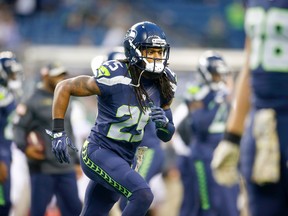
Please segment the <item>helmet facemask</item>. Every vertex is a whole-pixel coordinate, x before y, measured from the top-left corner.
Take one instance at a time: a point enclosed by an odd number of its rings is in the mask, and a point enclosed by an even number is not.
[[[169,57],[169,45],[165,45],[167,44],[158,46],[152,45],[141,45],[140,49],[141,51],[141,57],[140,59],[144,62],[145,66],[145,71],[159,74],[160,72],[161,74],[167,65],[167,61]],[[160,56],[158,57],[153,57],[154,53],[158,53],[156,55]]]

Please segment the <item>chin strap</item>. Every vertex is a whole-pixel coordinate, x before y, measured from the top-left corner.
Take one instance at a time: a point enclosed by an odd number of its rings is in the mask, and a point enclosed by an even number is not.
[[[145,70],[142,70],[140,74],[136,85],[135,85],[131,83],[129,83],[130,86],[137,87],[137,89],[140,85],[140,82],[142,75],[143,74]],[[131,79],[131,81],[132,81],[132,80]]]

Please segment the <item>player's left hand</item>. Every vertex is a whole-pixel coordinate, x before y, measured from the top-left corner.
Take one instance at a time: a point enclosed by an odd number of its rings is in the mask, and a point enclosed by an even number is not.
[[[238,169],[238,163],[240,155],[239,145],[238,145],[227,140],[222,140],[218,145],[214,151],[213,158],[211,163],[212,173],[215,179],[218,184],[230,187],[238,183],[239,178]]]
[[[160,107],[153,105],[155,104],[149,103],[149,108],[150,106],[151,112],[149,113],[149,117],[150,115],[152,121],[155,123],[157,129],[158,128],[165,128],[169,122],[169,120],[166,116],[164,110]]]
[[[78,150],[74,144],[72,143],[70,139],[67,135],[65,131],[59,132],[53,132],[49,130],[46,129],[46,133],[52,138],[52,151],[59,162],[61,163],[65,162],[66,163],[70,163],[70,155],[69,155],[67,146],[68,146],[77,152]]]

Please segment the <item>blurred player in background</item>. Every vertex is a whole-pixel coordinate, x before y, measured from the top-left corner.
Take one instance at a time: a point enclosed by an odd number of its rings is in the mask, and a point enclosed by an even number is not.
[[[11,176],[10,171],[12,159],[11,145],[12,143],[12,121],[15,109],[16,108],[15,95],[21,96],[17,94],[20,92],[18,88],[21,88],[21,80],[22,66],[17,60],[15,54],[9,51],[0,52],[0,216],[8,216],[11,208],[11,201],[10,197],[11,187]]]
[[[192,200],[190,198],[193,184],[192,184],[190,171],[188,173],[190,160],[189,158],[191,151],[189,146],[191,141],[192,141],[193,135],[191,131],[191,118],[188,117],[193,111],[202,107],[202,102],[195,100],[195,95],[199,92],[200,88],[198,83],[189,83],[186,88],[187,88],[184,98],[185,108],[180,105],[177,108],[174,113],[175,119],[175,123],[176,131],[174,135],[172,140],[172,144],[177,156],[177,167],[180,173],[180,178],[182,186],[182,193],[181,204],[179,210],[179,216],[184,216],[189,215],[191,208],[191,204]]]
[[[288,35],[287,31],[288,27],[288,1],[284,0],[271,1],[247,0],[246,5],[245,32],[246,30],[245,57],[245,63],[237,81],[235,105],[231,111],[226,126],[226,131],[223,139],[220,143],[215,151],[212,163],[212,167],[214,171],[214,175],[218,182],[224,185],[230,186],[236,183],[238,179],[238,162],[240,154],[240,171],[245,180],[247,188],[249,209],[251,216],[269,216],[288,215],[288,170],[287,166],[288,156],[288,136],[287,132],[288,122],[288,46]],[[239,145],[241,140],[241,149]]]
[[[14,123],[14,140],[17,145],[25,154],[28,160],[28,164],[30,173],[31,185],[31,204],[30,215],[35,216],[44,215],[47,207],[54,195],[56,196],[61,215],[66,216],[79,215],[81,211],[82,205],[78,195],[78,191],[75,168],[80,170],[79,157],[76,152],[71,151],[71,164],[59,164],[55,159],[51,147],[51,141],[45,132],[45,128],[51,127],[51,114],[53,97],[53,93],[57,83],[65,79],[67,74],[66,70],[62,65],[53,62],[41,68],[41,82],[39,82],[31,96],[26,100],[18,105],[16,110],[17,116]],[[65,120],[67,127],[67,132],[73,137],[72,129],[70,121],[70,110],[68,110]]]
[[[138,167],[138,171],[140,174],[149,184],[152,190],[154,197],[154,199],[150,207],[149,212],[145,215],[153,216],[157,215],[158,207],[164,202],[165,196],[165,187],[164,182],[162,176],[165,160],[164,155],[164,150],[162,149],[160,139],[157,137],[154,126],[155,127],[153,122],[149,122],[146,126],[144,136],[140,145],[140,152],[142,147],[144,147],[144,151],[143,159],[140,167]],[[91,65],[93,73],[96,73],[97,68],[101,66],[104,61],[117,60],[122,60],[126,58],[124,52],[123,48],[117,47],[107,54],[107,56],[97,56],[92,60]],[[120,203],[120,207],[123,211],[127,203],[127,198],[123,197]],[[136,157],[133,167],[136,168],[137,157]]]
[[[213,177],[210,166],[214,149],[215,149],[222,137],[225,129],[225,123],[227,118],[230,105],[229,96],[229,91],[226,85],[226,81],[231,74],[230,71],[223,58],[219,53],[212,51],[205,51],[199,59],[198,71],[203,78],[203,83],[196,92],[193,97],[194,103],[198,102],[196,109],[192,109],[188,116],[190,120],[190,130],[192,135],[190,143],[191,153],[189,157],[190,183],[190,188],[185,188],[187,195],[185,198],[189,200],[190,205],[182,215],[188,216],[205,215],[238,216],[239,212],[237,208],[237,201],[239,190],[238,185],[228,189],[216,183]]]

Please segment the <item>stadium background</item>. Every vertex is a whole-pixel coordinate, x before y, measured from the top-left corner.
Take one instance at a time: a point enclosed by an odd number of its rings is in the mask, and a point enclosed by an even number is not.
[[[116,46],[121,46],[126,30],[134,23],[145,20],[154,22],[163,28],[171,45],[170,66],[178,75],[178,89],[174,105],[174,109],[181,101],[186,84],[194,80],[197,61],[202,52],[208,49],[212,49],[221,52],[235,75],[241,67],[243,60],[244,35],[243,26],[244,11],[241,2],[236,0],[133,0],[50,0],[0,0],[0,50],[11,50],[15,52],[24,67],[24,85],[25,93],[24,97],[28,97],[39,76],[39,68],[48,62],[59,61],[67,67],[72,76],[82,74],[91,74],[90,61],[94,56],[105,54]],[[180,187],[178,182],[172,179],[166,181],[170,189],[168,196],[172,196],[175,202],[165,204],[169,206],[177,205]],[[167,162],[167,170],[173,169],[173,156]],[[173,216],[173,210],[167,208],[163,210],[167,216]],[[87,112],[94,112],[95,108],[88,106]],[[168,158],[171,153],[167,150]]]

